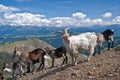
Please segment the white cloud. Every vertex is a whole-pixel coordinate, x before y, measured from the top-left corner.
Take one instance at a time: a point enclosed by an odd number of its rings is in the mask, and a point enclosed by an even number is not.
[[[46,24],[47,22],[47,20],[43,18],[46,16],[38,14],[24,13],[18,13],[14,14],[10,13],[5,13],[3,18],[4,18],[5,22],[6,20],[5,24],[7,25],[16,26],[43,26],[45,22]]]
[[[112,17],[112,13],[111,12],[107,12],[102,15],[104,18],[108,18]]]
[[[73,26],[74,25],[75,19],[74,19],[70,17],[54,17],[56,18],[51,18],[49,19],[51,27],[52,26],[60,27]]]
[[[19,9],[11,6],[5,6],[2,4],[0,4],[0,12],[8,12],[15,11],[19,11]]]
[[[88,26],[100,25],[105,26],[115,24],[120,24],[120,16],[118,16],[112,20],[108,21],[110,20],[107,21],[103,19],[99,18],[93,19],[86,17],[87,15],[80,12],[74,13],[73,12],[72,16],[68,17],[60,17],[46,18],[46,16],[44,15],[39,14],[25,13],[18,13],[6,12],[2,18],[0,18],[0,25],[4,25],[19,26],[43,26],[54,27],[52,26],[57,27],[82,27],[86,26],[90,27]]]
[[[117,16],[117,17],[113,19],[113,23],[116,24],[120,24],[120,16]]]
[[[77,20],[77,23],[75,20],[74,23],[75,23],[74,26],[79,27],[89,26],[100,25],[102,24],[102,19],[93,19],[88,18],[81,20]]]
[[[83,19],[86,17],[86,14],[79,12],[75,13],[73,13],[72,16],[76,18]]]

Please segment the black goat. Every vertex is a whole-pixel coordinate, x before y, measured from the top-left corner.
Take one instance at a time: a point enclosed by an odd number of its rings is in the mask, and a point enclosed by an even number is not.
[[[62,65],[65,64],[67,64],[68,61],[67,52],[66,48],[62,47],[59,47],[59,48],[52,50],[48,49],[50,48],[45,48],[45,49],[50,57],[52,58],[52,66],[50,67],[54,67],[54,62],[55,58],[65,57],[64,58],[64,59],[62,63]]]

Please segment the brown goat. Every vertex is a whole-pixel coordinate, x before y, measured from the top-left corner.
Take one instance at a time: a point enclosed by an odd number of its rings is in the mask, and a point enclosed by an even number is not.
[[[40,63],[39,67],[38,67],[37,71],[39,71],[39,70],[44,68],[45,61],[44,56],[46,53],[43,49],[39,48],[36,49],[30,52],[25,52],[23,53],[17,50],[15,46],[15,48],[14,52],[13,57],[17,57],[24,62],[27,66],[27,72],[31,72],[30,67],[32,63],[32,68],[33,66],[32,71],[33,73],[34,69],[34,64],[36,63]]]
[[[50,48],[45,48],[45,49],[50,57],[52,58],[52,66],[50,67],[54,67],[54,62],[55,58],[65,57],[64,58],[64,59],[62,63],[62,65],[65,64],[67,64],[68,61],[67,52],[66,48],[62,47],[59,47],[59,48],[52,50],[48,49]]]

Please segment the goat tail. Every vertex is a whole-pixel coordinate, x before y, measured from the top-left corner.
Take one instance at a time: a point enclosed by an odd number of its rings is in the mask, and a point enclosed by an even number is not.
[[[50,57],[46,55],[44,55],[45,60],[46,59],[50,59]]]

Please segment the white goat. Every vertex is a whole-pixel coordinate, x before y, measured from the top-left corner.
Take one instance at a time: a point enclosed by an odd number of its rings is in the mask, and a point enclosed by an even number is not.
[[[94,52],[94,50],[97,44],[97,37],[96,33],[92,32],[88,32],[77,35],[74,35],[70,36],[67,32],[68,28],[65,28],[64,31],[57,31],[62,34],[62,38],[63,42],[67,49],[68,53],[70,53],[72,60],[72,62],[75,66],[77,64],[77,60],[76,62],[78,54],[80,50],[85,50],[90,52],[90,54],[87,60],[89,61],[92,56]]]

